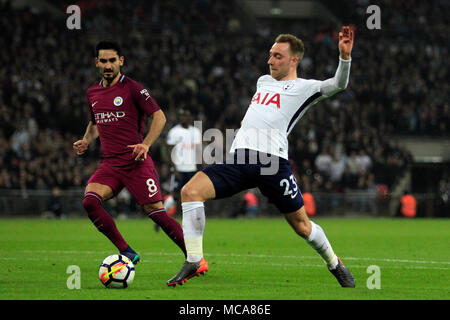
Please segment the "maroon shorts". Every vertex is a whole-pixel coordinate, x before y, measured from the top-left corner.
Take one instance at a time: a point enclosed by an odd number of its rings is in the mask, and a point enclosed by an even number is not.
[[[106,162],[101,162],[99,167],[89,179],[88,183],[97,183],[109,186],[113,191],[114,195],[117,195],[125,186],[135,198],[140,205],[161,201],[162,197],[158,175],[150,157],[148,157],[144,162],[136,162],[136,164],[130,168],[124,168],[112,166]]]

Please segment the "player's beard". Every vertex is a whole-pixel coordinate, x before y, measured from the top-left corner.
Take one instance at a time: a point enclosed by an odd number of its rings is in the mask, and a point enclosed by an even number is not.
[[[112,82],[117,76],[119,72],[118,70],[108,69],[107,71],[103,70],[102,76],[104,80],[108,82]],[[108,71],[110,71],[110,73],[105,73]]]

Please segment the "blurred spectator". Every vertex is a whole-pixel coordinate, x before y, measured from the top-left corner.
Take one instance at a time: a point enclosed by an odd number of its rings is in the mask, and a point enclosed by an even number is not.
[[[352,151],[347,161],[346,166],[347,172],[346,170],[347,180],[347,185],[351,188],[357,188],[357,184],[358,176],[360,172],[360,164],[357,159],[356,156],[356,151]]]
[[[368,170],[371,168],[372,162],[369,156],[365,153],[364,149],[360,149],[358,155],[356,155],[355,160],[358,165],[359,171],[361,174],[365,174],[370,171]]]
[[[123,188],[117,196],[109,200],[108,202],[111,207],[111,211],[110,211],[112,215],[117,216],[118,219],[127,219],[130,215],[132,212],[132,208],[133,204],[131,195],[127,188]],[[134,214],[135,210],[133,210]]]
[[[233,219],[241,216],[250,218],[254,218],[258,215],[259,207],[259,202],[258,198],[255,193],[256,191],[253,189],[245,191],[242,195],[241,200],[241,205],[237,206],[234,211],[232,215]]]
[[[323,147],[321,152],[316,158],[314,163],[319,173],[326,179],[330,178],[331,172],[331,167],[333,159],[332,158],[328,151],[325,147]]]
[[[330,170],[331,172],[330,177],[331,181],[339,185],[340,184],[345,171],[346,162],[344,158],[339,153],[335,153],[334,157],[330,165]]]
[[[18,156],[23,157],[24,155],[24,151],[29,148],[30,142],[30,135],[28,131],[25,126],[25,122],[20,122],[17,129],[13,134],[11,137],[11,147],[12,149]]]
[[[446,178],[442,178],[439,182],[438,198],[437,209],[437,215],[443,217],[450,217],[450,177]]]
[[[51,196],[49,198],[47,202],[46,211],[43,212],[44,217],[49,218],[55,218],[64,219],[66,218],[66,214],[64,213],[63,206],[63,201],[61,197],[61,191],[58,187],[54,187],[52,190]]]
[[[253,218],[257,216],[258,215],[259,207],[259,202],[257,197],[254,192],[255,191],[249,190],[243,195],[243,200],[245,203],[245,216],[248,217]]]

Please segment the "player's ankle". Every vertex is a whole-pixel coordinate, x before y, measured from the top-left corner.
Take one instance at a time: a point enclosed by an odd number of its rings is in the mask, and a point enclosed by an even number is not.
[[[203,256],[192,255],[188,255],[186,261],[187,261],[191,263],[199,263],[201,261],[202,257]]]

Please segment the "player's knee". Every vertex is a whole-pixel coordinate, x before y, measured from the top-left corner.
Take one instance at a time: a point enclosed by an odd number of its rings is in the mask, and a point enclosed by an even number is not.
[[[91,195],[87,195],[83,197],[82,204],[84,208],[88,213],[94,211],[92,210],[96,210],[100,205],[101,207],[101,201],[97,198]]]
[[[157,210],[164,209],[164,205],[162,201],[157,201],[159,202],[149,203],[145,204],[142,206],[146,214],[150,214]]]
[[[186,184],[181,190],[181,194],[182,202],[195,201],[203,201],[203,200],[199,191],[193,184]]]

